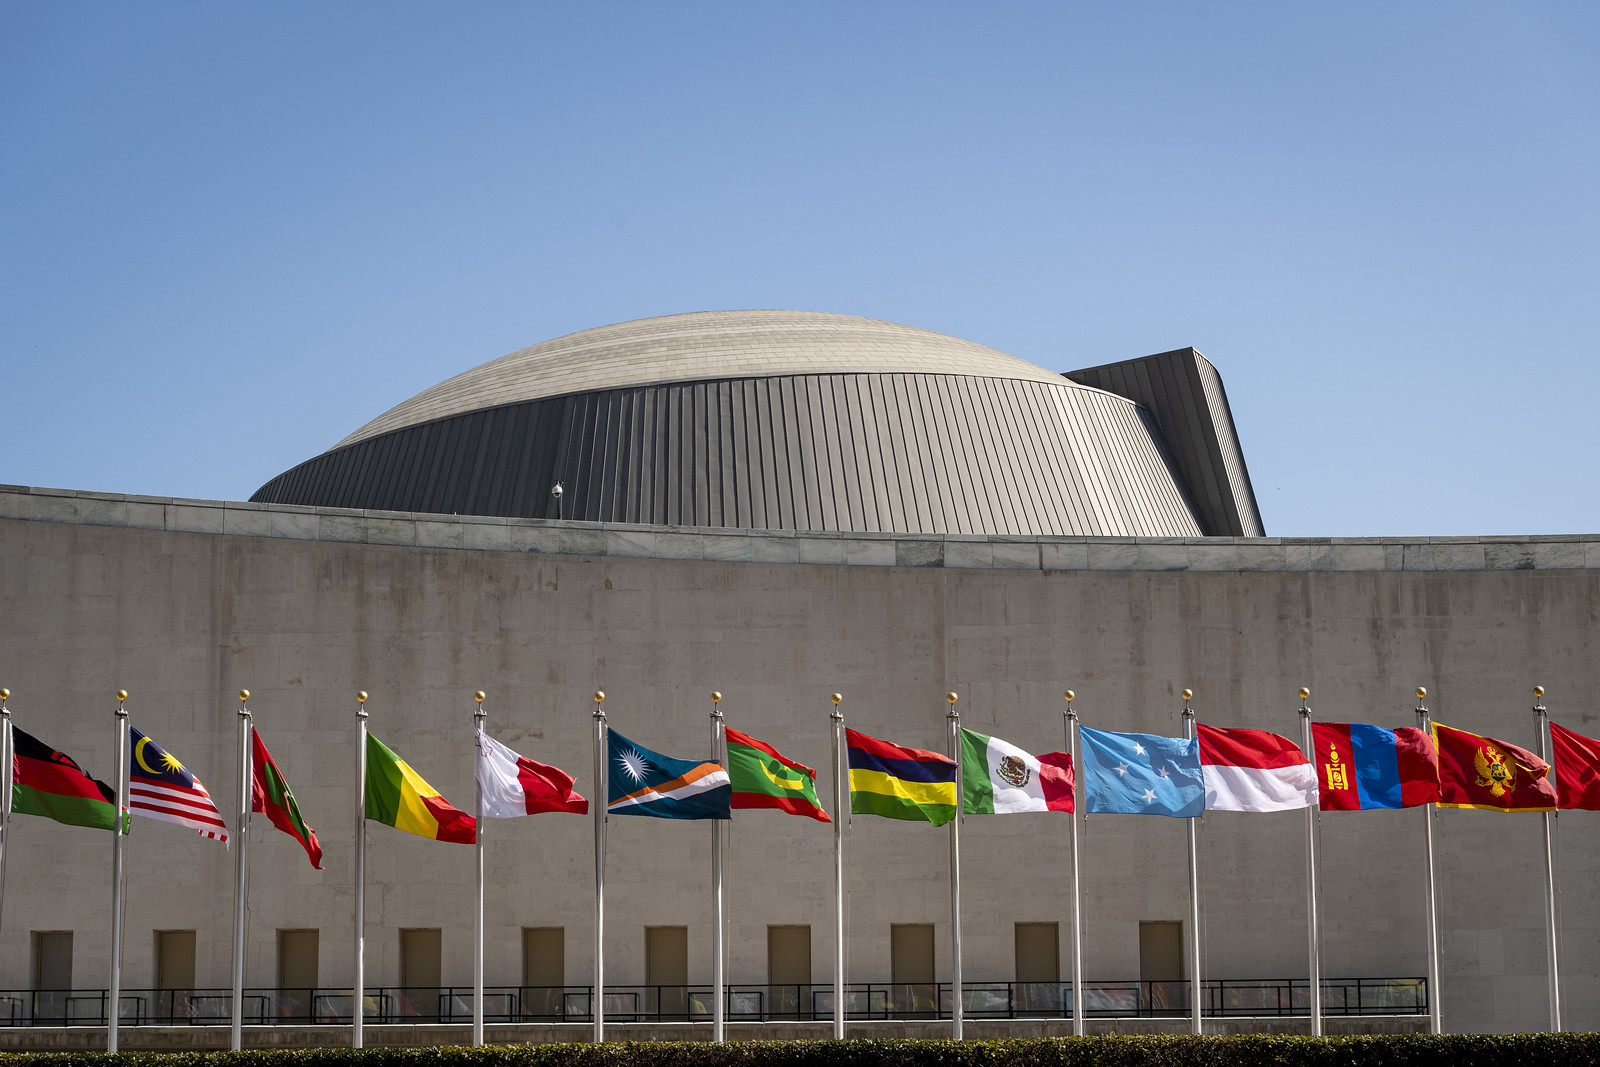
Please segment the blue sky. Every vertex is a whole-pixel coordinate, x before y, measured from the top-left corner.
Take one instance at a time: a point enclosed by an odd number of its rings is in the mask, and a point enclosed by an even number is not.
[[[455,373],[528,344],[605,323],[690,310],[767,307],[833,311],[903,322],[964,337],[1062,371],[1194,344],[1222,370],[1268,532],[1285,536],[1600,532],[1592,409],[1600,388],[1594,342],[1600,283],[1600,5],[1589,3],[760,4],[42,3],[0,4],[0,457],[0,482],[116,492],[238,499],[399,401]]]

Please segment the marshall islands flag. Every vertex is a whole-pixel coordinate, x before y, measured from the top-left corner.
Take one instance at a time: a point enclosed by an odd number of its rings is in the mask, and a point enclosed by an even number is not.
[[[914,821],[924,820],[936,826],[945,825],[955,819],[957,804],[957,762],[935,752],[900,746],[876,739],[846,728],[851,812]]]
[[[1314,767],[1318,775],[1320,810],[1358,810],[1413,807],[1439,800],[1439,770],[1437,753],[1429,732],[1416,728],[1385,728],[1366,724],[1312,722]]]
[[[607,811],[612,814],[646,816],[674,819],[730,819],[731,789],[728,772],[717,762],[677,759],[668,757],[636,744],[613,729],[607,729]]]

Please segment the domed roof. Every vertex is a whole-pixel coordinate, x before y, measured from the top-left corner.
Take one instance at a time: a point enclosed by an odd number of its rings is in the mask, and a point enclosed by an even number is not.
[[[878,373],[954,374],[1029,381],[1090,390],[1039,366],[979,344],[911,326],[852,316],[802,311],[746,310],[698,312],[643,319],[586,330],[533,345],[463,372],[404,401],[340,441],[338,448],[401,428],[468,412],[529,400],[597,390],[685,381],[799,374]]]

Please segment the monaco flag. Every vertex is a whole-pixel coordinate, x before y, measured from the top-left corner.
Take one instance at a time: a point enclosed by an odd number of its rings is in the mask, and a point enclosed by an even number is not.
[[[567,812],[585,815],[588,811],[588,801],[573,791],[574,778],[559,769],[533,761],[514,752],[485,733],[476,734],[478,750],[477,779],[482,795],[483,816],[487,818],[506,818],[545,812]]]
[[[1281,735],[1255,729],[1226,729],[1198,725],[1202,771],[1205,785],[1204,809],[1263,812],[1314,807],[1319,803],[1315,768],[1297,745]]]

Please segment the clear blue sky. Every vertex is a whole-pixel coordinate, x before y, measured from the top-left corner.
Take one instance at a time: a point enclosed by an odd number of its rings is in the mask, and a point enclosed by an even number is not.
[[[897,321],[958,335],[1062,371],[1193,344],[1225,377],[1268,532],[1280,536],[1600,532],[1594,413],[1600,394],[1600,3],[750,3],[10,3],[0,6],[0,482],[116,492],[238,499],[399,401],[457,372],[531,343],[605,323],[681,311],[753,307],[825,310]]]

